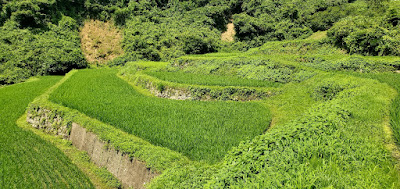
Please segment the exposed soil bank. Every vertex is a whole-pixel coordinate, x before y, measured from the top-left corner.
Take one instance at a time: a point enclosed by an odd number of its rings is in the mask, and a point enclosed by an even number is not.
[[[50,133],[63,136],[66,139],[70,140],[74,146],[81,150],[86,151],[91,159],[97,166],[104,167],[116,177],[120,180],[124,187],[129,188],[129,187],[138,188],[144,188],[144,184],[150,182],[151,179],[158,175],[158,174],[152,171],[146,167],[145,163],[137,160],[121,153],[113,148],[105,142],[101,141],[98,136],[77,124],[73,122],[70,132],[67,128],[67,126],[62,126],[57,123],[61,123],[62,117],[46,110],[38,110],[41,111],[45,111],[45,113],[35,115],[42,115],[40,116],[36,116],[32,113],[28,113],[27,120],[34,127],[38,129],[43,129]]]
[[[228,25],[227,23],[227,32],[226,30],[223,34],[222,32],[221,39],[223,41],[232,42],[234,41],[234,37],[236,33],[234,28],[234,24],[233,23],[229,23]]]
[[[111,22],[103,22],[96,20],[90,20],[86,21],[80,32],[81,44],[82,51],[87,61],[92,64],[96,63],[103,64],[107,61],[112,60],[117,57],[122,55],[124,53],[122,49],[120,44],[122,40],[122,32],[117,29]]]

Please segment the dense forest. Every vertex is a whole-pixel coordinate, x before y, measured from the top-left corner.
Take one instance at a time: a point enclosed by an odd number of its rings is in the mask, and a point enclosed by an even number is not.
[[[266,42],[297,39],[303,39],[318,31],[327,31],[328,38],[322,42],[336,45],[351,54],[372,55],[400,55],[400,2],[387,0],[254,0],[247,1],[237,0],[143,0],[136,1],[121,0],[0,0],[0,85],[16,83],[36,75],[63,74],[74,68],[83,68],[88,66],[80,47],[79,30],[86,19],[95,19],[105,21],[111,21],[124,32],[121,44],[125,54],[107,64],[112,65],[122,65],[129,61],[143,59],[156,61],[167,60],[189,54],[202,54],[212,52],[221,52],[244,51],[250,48],[260,46]],[[226,29],[226,23],[234,22],[236,31],[235,42],[230,43],[221,41],[220,36]]]

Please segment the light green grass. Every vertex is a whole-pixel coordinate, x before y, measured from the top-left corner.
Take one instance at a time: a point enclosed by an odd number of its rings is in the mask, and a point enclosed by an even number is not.
[[[0,188],[94,188],[89,179],[72,163],[70,159],[54,146],[31,132],[22,129],[17,126],[15,122],[24,112],[29,102],[42,93],[48,88],[56,83],[62,77],[41,77],[40,79],[25,83],[0,88]]]
[[[215,86],[236,86],[259,87],[278,87],[282,85],[279,83],[268,81],[264,81],[252,79],[246,79],[237,77],[217,75],[210,75],[198,74],[181,72],[151,72],[147,71],[146,74],[157,78],[162,80],[179,83],[188,84],[202,85]]]
[[[82,70],[75,74],[55,91],[50,97],[51,101],[80,111],[85,114],[147,140],[153,144],[163,146],[182,153],[194,160],[203,160],[209,163],[214,163],[220,160],[231,147],[239,145],[240,141],[250,139],[261,134],[269,127],[271,116],[267,108],[257,103],[227,102],[178,101],[153,97],[143,96],[127,83],[116,76],[116,70],[101,69],[103,70]]]

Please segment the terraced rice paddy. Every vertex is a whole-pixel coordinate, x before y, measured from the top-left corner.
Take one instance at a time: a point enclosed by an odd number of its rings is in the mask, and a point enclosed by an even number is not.
[[[50,97],[52,101],[71,108],[76,109],[89,116],[100,120],[144,139],[156,145],[163,146],[182,153],[194,160],[202,160],[210,163],[214,163],[220,160],[230,148],[238,145],[241,141],[253,138],[263,133],[269,126],[271,119],[270,111],[261,104],[249,102],[226,102],[178,101],[145,96],[138,92],[126,82],[116,76],[116,70],[104,69],[100,70],[82,70],[75,74],[55,91]]]
[[[57,82],[62,77],[42,77],[38,80],[0,88],[0,188],[93,188],[91,181],[58,149],[49,143],[43,140],[32,132],[26,131],[17,126],[15,122],[24,112],[29,102],[42,93],[48,88]]]

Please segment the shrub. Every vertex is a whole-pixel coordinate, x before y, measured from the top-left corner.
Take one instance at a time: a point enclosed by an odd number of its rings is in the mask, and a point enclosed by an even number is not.
[[[63,74],[74,68],[82,68],[88,66],[79,47],[80,42],[77,31],[77,24],[71,17],[63,16],[58,25],[48,24],[49,30],[38,34],[26,29],[17,29],[18,24],[12,21],[7,21],[4,26],[0,28],[0,46],[2,49],[0,53],[0,58],[3,63],[0,69],[0,72],[6,80],[3,79],[3,83],[7,83],[9,84],[23,81],[25,79],[30,76],[38,75],[57,74]]]
[[[396,41],[399,37],[399,33],[396,29],[389,26],[384,22],[380,19],[373,18],[369,18],[364,16],[359,16],[355,17],[349,17],[343,20],[336,23],[328,32],[328,37],[332,40],[334,44],[344,48],[351,53],[356,53],[366,55],[400,55],[399,45]]]

